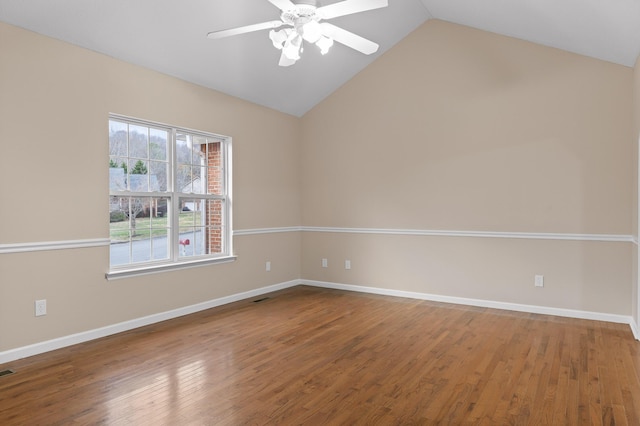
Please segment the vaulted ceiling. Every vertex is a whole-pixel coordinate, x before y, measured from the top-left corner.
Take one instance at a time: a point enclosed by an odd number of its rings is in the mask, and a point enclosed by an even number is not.
[[[322,56],[317,49],[306,48],[297,64],[287,67],[278,66],[280,52],[274,48],[266,30],[215,40],[206,38],[208,32],[279,19],[280,11],[267,0],[90,0],[0,0],[0,21],[21,27],[170,75],[296,116],[301,116],[428,19],[440,19],[557,48],[626,66],[633,66],[640,52],[640,0],[389,0],[389,7],[332,19],[332,23],[378,43],[381,48],[369,57],[337,43],[326,56]],[[318,5],[336,4],[337,0],[319,0]],[[11,40],[0,40],[0,47]]]

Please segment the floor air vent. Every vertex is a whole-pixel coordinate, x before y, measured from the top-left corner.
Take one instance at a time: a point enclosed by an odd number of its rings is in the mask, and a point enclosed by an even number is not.
[[[262,302],[269,299],[269,297],[263,297],[265,298],[258,299],[253,301],[253,303],[257,303]]]
[[[4,370],[0,371],[0,377],[12,374],[15,372],[13,370],[7,369],[8,370]]]

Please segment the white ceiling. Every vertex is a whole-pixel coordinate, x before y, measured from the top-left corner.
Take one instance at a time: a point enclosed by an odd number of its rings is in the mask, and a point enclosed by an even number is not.
[[[526,40],[627,66],[633,66],[640,52],[640,0],[389,0],[389,7],[334,19],[330,22],[378,43],[381,47],[377,53],[367,56],[338,44],[324,57],[314,48],[306,49],[297,63],[287,68],[277,66],[280,52],[273,47],[266,30],[217,40],[206,39],[207,32],[278,19],[280,11],[266,0],[0,0],[0,20],[27,29],[149,68],[296,116],[301,116],[428,19],[440,19]],[[338,0],[320,0],[322,6]]]

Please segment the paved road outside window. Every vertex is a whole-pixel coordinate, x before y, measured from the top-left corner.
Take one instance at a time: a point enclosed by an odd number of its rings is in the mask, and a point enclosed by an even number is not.
[[[110,247],[110,263],[112,267],[129,263],[130,255],[133,262],[147,262],[151,260],[160,260],[168,258],[167,241],[167,237],[158,237],[150,239],[135,240],[130,243],[112,243]],[[180,257],[186,257],[204,254],[204,243],[201,231],[185,233],[180,234],[180,240],[189,240],[190,245],[179,245],[180,249]]]

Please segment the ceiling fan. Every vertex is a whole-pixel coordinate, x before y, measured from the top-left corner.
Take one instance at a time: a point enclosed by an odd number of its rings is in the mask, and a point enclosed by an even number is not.
[[[208,33],[208,38],[215,39],[267,29],[271,29],[269,36],[275,47],[282,51],[279,66],[291,66],[298,60],[303,49],[303,41],[314,44],[319,47],[322,54],[326,54],[335,41],[368,55],[378,51],[378,44],[327,22],[320,21],[388,6],[388,0],[345,0],[324,6],[318,6],[315,0],[267,0],[281,10],[280,20],[276,20],[230,29]],[[275,31],[282,26],[286,28]]]

